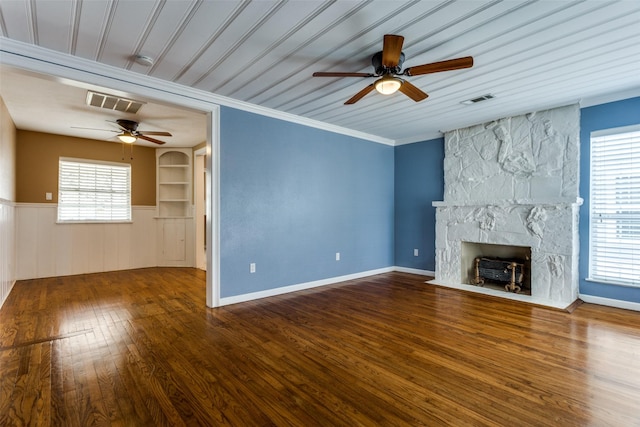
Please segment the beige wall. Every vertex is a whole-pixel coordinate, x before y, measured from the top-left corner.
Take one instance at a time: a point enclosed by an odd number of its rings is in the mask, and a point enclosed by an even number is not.
[[[15,187],[15,179],[16,138],[16,129],[5,104],[0,96],[0,198],[9,201],[15,201],[16,192]]]
[[[130,163],[132,167],[132,205],[141,206],[156,206],[156,194],[155,149],[134,145],[133,150],[133,160],[130,159],[130,145],[125,146],[124,161],[122,144],[116,142],[100,141],[21,130],[17,130],[16,163],[16,201],[23,203],[57,203],[58,169],[59,157],[70,157],[126,163]],[[52,192],[53,200],[49,201],[45,200],[45,192]]]

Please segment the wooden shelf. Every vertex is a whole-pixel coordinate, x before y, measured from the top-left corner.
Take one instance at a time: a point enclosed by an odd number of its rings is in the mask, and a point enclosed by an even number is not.
[[[185,218],[191,215],[191,149],[158,149],[157,154],[157,216],[164,218]]]

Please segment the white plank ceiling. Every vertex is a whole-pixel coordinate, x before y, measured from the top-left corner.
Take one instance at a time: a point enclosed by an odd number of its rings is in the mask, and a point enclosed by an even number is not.
[[[443,131],[522,113],[596,98],[637,96],[640,92],[640,1],[567,1],[501,1],[495,0],[451,1],[360,1],[308,0],[304,1],[94,0],[0,0],[0,36],[9,38],[262,106],[382,137],[400,143],[422,140]],[[406,78],[430,96],[418,104],[400,93],[384,96],[374,91],[352,106],[342,103],[374,80],[370,78],[312,78],[313,71],[373,72],[370,56],[382,49],[383,34],[404,35],[405,67],[471,55],[475,61],[473,68]],[[14,93],[6,93],[12,73],[3,73],[2,95],[17,125],[27,121]],[[486,94],[494,94],[493,99],[468,106],[460,102]],[[137,54],[154,58],[153,66],[143,66],[133,60]],[[78,118],[72,125],[94,127],[98,119]],[[149,112],[144,119],[153,124],[162,120]],[[42,115],[38,130],[47,131],[46,115]]]

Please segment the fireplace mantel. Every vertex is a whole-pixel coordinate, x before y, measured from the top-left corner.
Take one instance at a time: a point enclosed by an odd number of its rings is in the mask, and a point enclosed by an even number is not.
[[[505,200],[483,203],[473,202],[475,203],[469,203],[462,201],[455,202],[439,201],[433,201],[431,206],[438,208],[467,207],[480,207],[495,206],[499,207],[512,206],[540,206],[551,207],[555,206],[557,207],[565,205],[566,206],[581,206],[583,203],[583,199],[579,197],[574,199],[563,198],[561,199],[539,199],[535,200],[531,199],[517,200]]]

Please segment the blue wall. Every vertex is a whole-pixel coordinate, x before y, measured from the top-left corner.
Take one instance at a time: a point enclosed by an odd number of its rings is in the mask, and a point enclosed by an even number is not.
[[[224,107],[221,111],[221,274],[221,297],[228,297],[397,265],[396,266],[435,271],[435,210],[430,203],[443,199],[444,138],[392,147],[241,111]],[[640,289],[590,282],[585,281],[588,273],[589,144],[591,131],[640,124],[640,97],[581,109],[581,163],[580,192],[585,201],[580,211],[580,293],[640,303]],[[257,273],[249,274],[249,265],[256,262]],[[341,261],[335,261],[335,252],[341,252]],[[419,249],[419,257],[412,255],[415,248]]]
[[[220,192],[221,297],[233,296],[386,267],[393,266],[393,147],[224,107],[221,111],[220,144],[221,183]],[[256,273],[249,273],[249,263],[256,263]],[[335,253],[341,252],[341,260],[336,262]]]
[[[585,202],[580,210],[580,259],[579,264],[580,286],[580,293],[589,295],[634,302],[640,302],[640,289],[585,281],[588,274],[589,244],[589,191],[590,169],[590,133],[599,130],[640,124],[640,97],[628,99],[581,109],[581,125],[580,142],[581,146],[580,173],[580,193]]]
[[[435,270],[435,209],[431,207],[431,201],[443,199],[443,173],[444,143],[442,139],[428,141],[396,147],[395,154],[395,265],[405,267],[430,270]],[[589,210],[590,132],[598,130],[640,124],[640,97],[581,109],[581,124],[580,195],[585,201],[580,210],[580,256],[579,260],[580,294],[589,295],[640,303],[640,289],[585,281],[588,274],[589,242]],[[413,257],[413,248],[420,248],[420,257]]]
[[[444,178],[443,164],[444,156],[444,138],[432,140],[395,147],[395,265],[403,267],[425,270],[435,271],[435,209],[431,202],[443,200]],[[414,257],[414,249],[419,249],[419,257]]]

